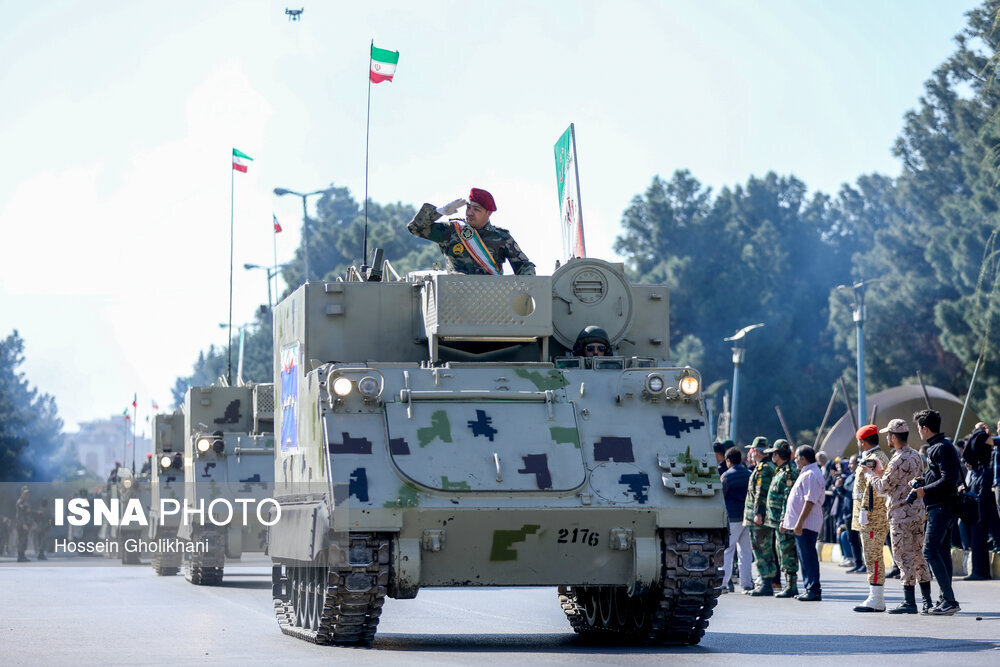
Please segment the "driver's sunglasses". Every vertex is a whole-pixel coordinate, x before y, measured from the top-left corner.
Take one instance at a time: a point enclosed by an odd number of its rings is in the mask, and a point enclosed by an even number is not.
[[[586,344],[586,352],[598,352],[602,353],[606,350],[606,346],[603,344]]]

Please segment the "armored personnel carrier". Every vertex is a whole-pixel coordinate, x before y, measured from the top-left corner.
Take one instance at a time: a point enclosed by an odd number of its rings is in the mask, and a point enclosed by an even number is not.
[[[179,539],[191,542],[198,548],[184,551],[185,578],[198,585],[215,585],[222,582],[226,558],[239,559],[243,553],[265,552],[267,531],[255,509],[259,501],[272,497],[274,445],[273,427],[274,397],[273,384],[191,387],[186,394],[184,412],[184,503],[177,534]],[[240,513],[240,505],[244,500],[251,509]]]
[[[413,598],[421,587],[558,586],[558,601],[575,631],[584,635],[652,643],[695,644],[701,639],[717,601],[727,522],[696,369],[669,365],[668,339],[669,291],[662,285],[629,285],[621,266],[594,259],[574,259],[549,276],[479,276],[418,273],[396,280],[388,263],[376,262],[379,273],[351,270],[347,281],[306,283],[275,308],[274,349],[279,402],[275,476],[281,520],[269,528],[269,552],[273,560],[273,596],[278,624],[284,633],[321,644],[366,643],[374,638],[384,598]],[[612,355],[590,358],[572,355],[577,333],[591,324],[607,330]]]
[[[109,477],[104,494],[105,504],[118,507],[118,518],[122,525],[113,522],[101,524],[100,537],[105,543],[113,543],[117,545],[104,552],[107,557],[120,559],[122,565],[131,565],[140,564],[140,546],[146,529],[137,522],[123,521],[127,507],[132,499],[139,499],[141,510],[145,517],[149,515],[151,500],[151,488],[149,474],[135,475],[131,469],[125,466],[118,466]]]
[[[151,499],[149,535],[150,540],[160,543],[168,543],[176,540],[181,515],[172,511],[175,503],[182,504],[184,500],[184,416],[179,411],[168,414],[154,414],[152,444],[153,450],[151,478]],[[177,575],[182,563],[181,552],[161,549],[153,552],[152,569],[157,575],[166,576]],[[166,510],[161,514],[161,507]]]

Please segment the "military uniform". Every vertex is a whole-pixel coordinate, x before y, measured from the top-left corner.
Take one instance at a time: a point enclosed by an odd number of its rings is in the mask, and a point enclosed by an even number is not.
[[[454,225],[436,222],[442,216],[437,211],[433,204],[425,203],[407,226],[408,231],[417,236],[433,241],[439,245],[446,259],[447,270],[451,273],[457,273],[475,275],[489,275],[488,271],[481,267],[471,256],[463,240],[462,234],[472,229],[459,219],[461,231],[457,231]],[[509,262],[515,274],[522,275],[535,275],[535,266],[523,252],[508,231],[488,223],[477,232],[495,262],[498,269],[502,272],[504,260]]]
[[[911,490],[910,480],[921,477],[924,471],[923,461],[918,453],[908,445],[894,452],[881,478],[875,477],[870,478],[871,486],[878,492],[888,495],[888,514],[893,558],[900,570],[902,586],[913,586],[918,582],[930,582],[930,571],[922,552],[925,524],[925,510],[923,500],[919,498],[912,503],[906,503],[905,499]]]
[[[23,562],[27,560],[25,553],[27,549],[29,535],[32,524],[30,501],[20,496],[16,502],[14,527],[17,543],[18,561]]]
[[[766,509],[764,524],[776,531],[777,546],[779,567],[781,571],[792,577],[797,577],[799,566],[795,541],[793,532],[780,533],[779,529],[785,512],[789,492],[798,476],[798,470],[790,460],[781,465],[777,466],[767,494]]]
[[[869,584],[879,586],[884,585],[885,565],[883,561],[883,549],[886,537],[889,532],[889,522],[887,512],[886,494],[877,491],[870,483],[867,474],[856,474],[853,492],[853,505],[852,528],[860,533]],[[862,461],[869,459],[877,459],[885,470],[888,465],[888,458],[879,447],[860,453],[858,462],[859,472],[862,467]],[[860,512],[867,509],[867,524],[860,524]]]
[[[766,517],[766,505],[768,492],[775,472],[775,464],[768,460],[759,463],[754,467],[749,482],[747,496],[744,508],[743,525],[750,527],[752,538],[752,548],[760,577],[765,580],[771,580],[777,573],[774,550],[774,528],[764,524],[759,526],[754,523],[754,518],[758,514]]]

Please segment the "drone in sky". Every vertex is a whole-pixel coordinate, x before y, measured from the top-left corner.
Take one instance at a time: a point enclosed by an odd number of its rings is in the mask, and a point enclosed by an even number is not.
[[[301,16],[304,10],[304,7],[297,9],[293,9],[285,8],[285,14],[289,17],[289,21],[300,21]]]

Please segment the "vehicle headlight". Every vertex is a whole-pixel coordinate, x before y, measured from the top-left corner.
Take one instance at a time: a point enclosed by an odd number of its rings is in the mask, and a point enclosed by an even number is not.
[[[223,453],[225,449],[225,445],[223,439],[217,439],[212,442],[212,447],[215,453],[219,455]]]
[[[169,468],[172,464],[172,460],[170,456],[165,455],[161,457],[160,462],[161,467],[165,468]]]
[[[196,443],[197,450],[203,453],[208,451],[211,447],[212,444],[210,438],[199,438]]]
[[[379,393],[379,382],[375,377],[369,376],[365,376],[358,381],[357,385],[359,390],[362,395],[368,398],[374,398]]]
[[[653,394],[660,393],[664,388],[665,383],[663,377],[657,374],[650,374],[646,379],[645,386],[648,392]]]
[[[338,377],[333,384],[333,391],[337,396],[342,398],[345,397],[351,393],[353,386],[351,380],[345,377]]]
[[[698,392],[700,384],[697,378],[693,376],[686,376],[680,380],[680,389],[685,395],[692,396]]]
[[[131,488],[133,483],[131,479],[123,479],[122,484],[125,489],[129,489]]]

